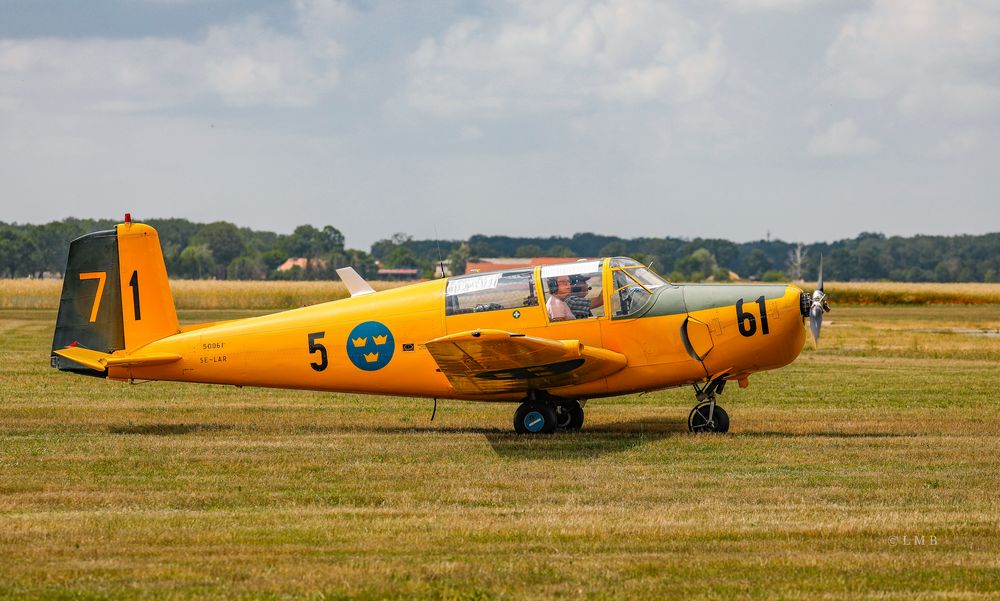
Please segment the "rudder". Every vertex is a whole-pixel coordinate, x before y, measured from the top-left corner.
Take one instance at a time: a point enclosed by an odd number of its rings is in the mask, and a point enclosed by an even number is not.
[[[153,341],[178,333],[179,327],[158,235],[155,229],[145,224],[126,222],[117,226],[119,265],[119,278],[123,320],[125,349],[132,351]]]

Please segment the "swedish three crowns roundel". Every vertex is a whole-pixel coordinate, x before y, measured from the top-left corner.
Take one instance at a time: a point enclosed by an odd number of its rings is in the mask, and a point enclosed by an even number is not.
[[[347,342],[347,355],[354,365],[360,369],[367,371],[376,371],[387,365],[393,356],[394,350],[394,341],[391,331],[383,324],[376,321],[367,321],[356,326],[349,335]]]

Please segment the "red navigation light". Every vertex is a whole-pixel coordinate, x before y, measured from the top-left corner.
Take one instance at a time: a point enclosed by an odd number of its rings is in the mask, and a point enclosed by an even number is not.
[[[125,219],[125,223],[131,223],[132,219],[131,220],[131,215],[128,211],[127,213],[126,211],[124,221]]]

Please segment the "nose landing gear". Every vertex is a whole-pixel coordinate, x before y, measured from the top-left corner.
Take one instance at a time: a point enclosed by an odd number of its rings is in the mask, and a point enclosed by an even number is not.
[[[698,403],[689,414],[688,422],[689,430],[693,433],[724,433],[729,431],[729,415],[721,406],[716,405],[716,395],[721,394],[726,382],[725,378],[726,374],[723,374],[702,387],[694,386]]]

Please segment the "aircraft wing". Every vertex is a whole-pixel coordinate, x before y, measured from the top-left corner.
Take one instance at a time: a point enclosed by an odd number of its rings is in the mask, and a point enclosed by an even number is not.
[[[586,346],[575,340],[557,340],[534,337],[497,330],[484,329],[457,333],[426,342],[426,347],[457,392],[470,394],[501,393],[553,388],[583,383],[603,378],[626,367],[627,358],[619,353],[600,348]]]

